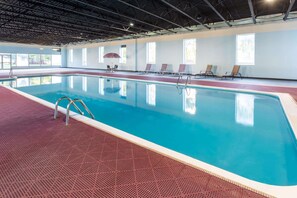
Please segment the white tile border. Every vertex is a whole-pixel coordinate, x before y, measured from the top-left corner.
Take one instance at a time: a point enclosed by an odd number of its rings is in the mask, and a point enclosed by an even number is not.
[[[86,117],[71,111],[71,118],[75,119],[93,127],[104,131],[115,136],[126,140],[171,158],[188,165],[204,171],[235,184],[267,196],[276,197],[295,198],[297,193],[297,186],[278,186],[265,184],[248,179],[230,172],[214,166],[193,158],[177,152],[130,134],[126,132],[107,125],[95,120]],[[250,93],[255,93],[272,95],[278,97],[281,103],[288,120],[293,130],[296,139],[297,136],[297,105],[294,99],[289,94],[283,93],[265,92],[243,89],[236,89],[196,85],[190,85],[187,87],[195,87],[235,91]],[[13,88],[2,86],[8,89],[27,98],[37,102],[54,110],[55,105],[42,99],[36,97]],[[129,78],[122,78],[105,76],[91,75],[85,75],[88,76],[118,79],[163,84],[174,85],[174,83],[133,79]],[[67,109],[59,107],[59,111],[65,114]],[[75,75],[82,75],[80,74],[72,74]]]

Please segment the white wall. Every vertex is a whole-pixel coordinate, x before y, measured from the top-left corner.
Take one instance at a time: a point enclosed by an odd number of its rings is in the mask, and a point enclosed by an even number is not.
[[[197,44],[196,64],[187,66],[191,73],[198,73],[202,70],[205,70],[207,64],[211,64],[215,66],[215,74],[221,74],[230,71],[235,63],[236,57],[236,35],[244,33],[255,33],[255,65],[251,66],[242,66],[240,71],[243,76],[254,77],[292,79],[297,79],[297,58],[296,54],[297,50],[297,21],[294,22],[285,22],[247,27],[230,28],[223,30],[214,30],[174,36],[170,35],[169,36],[153,37],[135,40],[127,40],[105,43],[85,45],[86,46],[73,46],[68,48],[74,48],[74,63],[72,64],[68,61],[68,67],[82,67],[81,62],[81,47],[88,47],[88,63],[87,68],[105,69],[110,60],[108,60],[103,64],[98,64],[98,45],[105,45],[105,53],[112,52],[119,53],[120,45],[127,45],[127,64],[119,64],[119,69],[123,70],[144,71],[146,64],[146,42],[156,42],[156,52],[157,50],[155,70],[158,71],[163,63],[169,64],[171,70],[176,71],[183,60],[183,39],[188,38],[197,38]],[[118,61],[113,61],[114,64],[118,64]],[[135,57],[135,51],[137,51],[137,57]]]
[[[119,69],[122,70],[135,70],[135,44],[128,44],[127,47],[127,63],[125,64],[121,63],[120,64],[118,59],[104,59],[104,63],[99,63],[98,56],[98,52],[99,50],[97,46],[95,47],[87,47],[87,66],[82,66],[82,48],[84,47],[79,48],[71,48],[72,50],[73,49],[73,61],[71,64],[70,57],[70,53],[68,53],[68,67],[88,68],[97,69],[106,69],[107,64],[108,65],[115,65],[115,64],[119,65]],[[112,52],[120,54],[119,53],[120,45],[116,45],[118,46],[104,46],[104,54]],[[69,50],[70,48],[68,48],[68,52]]]

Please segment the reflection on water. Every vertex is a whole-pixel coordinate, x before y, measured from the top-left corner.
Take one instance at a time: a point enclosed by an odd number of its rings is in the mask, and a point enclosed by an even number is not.
[[[235,118],[237,123],[242,124],[248,126],[254,126],[254,97],[253,95],[245,94],[236,94],[235,111]]]
[[[107,79],[106,82],[104,89],[105,94],[106,93],[110,93],[111,94],[116,93],[120,91],[120,89],[119,85],[118,80],[111,79],[113,80]]]
[[[17,80],[17,87],[22,87],[29,86],[29,79],[27,78],[20,78],[18,79]]]
[[[98,81],[98,92],[100,95],[104,95],[104,78],[99,78]]]
[[[121,97],[126,98],[127,96],[127,81],[119,81],[120,91],[119,93]]]
[[[62,82],[62,77],[60,76],[44,76],[42,77],[37,77],[23,78],[19,78],[15,80],[2,81],[2,83],[0,80],[0,84],[2,84],[5,86],[9,86],[14,88],[23,87],[35,86],[42,85],[59,84],[63,83]]]
[[[196,89],[190,88],[187,88],[183,89],[183,108],[184,112],[194,115],[196,114]]]
[[[156,106],[156,85],[154,84],[147,84],[146,87],[146,102],[147,104],[152,106]]]
[[[73,76],[71,76],[67,79],[69,79],[69,88],[73,89],[74,87],[74,85]]]
[[[86,92],[87,92],[87,77],[82,77],[82,90]]]

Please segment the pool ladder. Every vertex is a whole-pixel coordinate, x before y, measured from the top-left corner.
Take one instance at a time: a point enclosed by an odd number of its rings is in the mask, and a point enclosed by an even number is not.
[[[84,115],[84,113],[76,104],[76,102],[79,102],[88,113],[91,117],[93,119],[95,118],[91,111],[89,109],[86,105],[82,100],[77,98],[73,99],[72,99],[67,96],[62,96],[64,97],[61,97],[56,101],[55,106],[54,119],[56,119],[58,114],[58,106],[60,102],[64,100],[68,100],[69,102],[67,106],[66,115],[66,127],[69,124],[70,110],[71,105],[73,105],[75,108],[79,113],[79,114]]]
[[[185,81],[185,86],[187,86],[190,82],[191,84],[191,76],[189,75],[187,75],[186,82]],[[178,77],[177,82],[177,86],[182,82],[183,76],[181,73]]]

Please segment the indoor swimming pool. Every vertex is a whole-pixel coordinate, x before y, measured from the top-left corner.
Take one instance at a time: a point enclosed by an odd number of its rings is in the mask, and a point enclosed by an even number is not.
[[[53,103],[63,96],[82,99],[92,112],[96,120],[103,123],[154,143],[204,162],[249,179],[263,183],[280,186],[289,186],[297,184],[297,150],[295,137],[278,98],[272,95],[244,92],[238,92],[218,89],[198,87],[186,87],[169,84],[100,77],[76,75],[69,76],[46,76],[19,78],[14,81],[6,81],[2,83],[13,87],[21,91]],[[62,101],[61,106],[66,107],[68,102]]]

